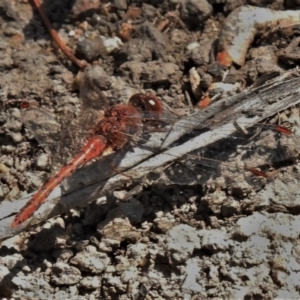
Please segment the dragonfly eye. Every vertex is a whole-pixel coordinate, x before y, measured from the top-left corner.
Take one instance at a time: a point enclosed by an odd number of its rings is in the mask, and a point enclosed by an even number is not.
[[[148,102],[150,106],[155,106],[156,104],[154,100],[153,99],[149,99]]]
[[[154,112],[160,115],[162,111],[163,110],[161,101],[156,96],[150,95],[146,95],[144,98],[145,105],[147,109],[147,112]]]
[[[159,98],[153,95],[147,95],[140,93],[138,93],[131,96],[128,103],[132,105],[139,110],[145,115],[149,118],[158,119],[161,114],[162,114],[163,108],[162,104]]]

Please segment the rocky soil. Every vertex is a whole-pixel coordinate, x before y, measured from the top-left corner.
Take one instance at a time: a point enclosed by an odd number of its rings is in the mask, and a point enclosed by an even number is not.
[[[298,240],[300,228],[299,166],[295,164],[277,172],[276,179],[260,181],[259,185],[241,184],[235,172],[237,185],[187,184],[169,186],[160,182],[146,187],[137,195],[124,202],[120,201],[127,190],[111,191],[110,195],[98,199],[85,208],[72,209],[69,213],[56,217],[2,242],[0,250],[0,299],[137,299],[181,299],[185,300],[210,299],[300,299],[300,248]],[[88,62],[89,79],[94,91],[101,90],[111,104],[124,103],[136,92],[151,92],[158,96],[176,112],[201,106],[198,101],[206,97],[219,99],[239,92],[259,82],[264,76],[279,75],[296,66],[299,61],[297,52],[299,27],[271,28],[266,25],[250,44],[243,65],[221,65],[216,59],[215,43],[227,17],[233,11],[248,4],[280,11],[299,9],[293,1],[234,1],[194,0],[133,1],[119,0],[102,2],[98,1],[43,1],[43,7],[62,39],[79,58]],[[54,46],[49,34],[31,1],[19,0],[1,0],[0,5],[0,98],[1,102],[0,121],[0,199],[14,201],[41,187],[60,164],[66,163],[71,154],[60,136],[50,137],[44,129],[33,133],[24,126],[20,106],[27,102],[34,103],[54,114],[58,120],[75,120],[80,114],[84,93],[74,81],[79,69]],[[300,113],[297,107],[283,115],[288,118]],[[213,83],[219,84],[214,90]]]

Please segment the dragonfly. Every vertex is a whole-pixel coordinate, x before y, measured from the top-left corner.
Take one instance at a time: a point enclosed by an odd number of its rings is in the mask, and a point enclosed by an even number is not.
[[[216,126],[216,121],[209,120],[199,125],[197,120],[187,121],[173,114],[167,113],[164,105],[160,99],[154,95],[138,93],[131,96],[127,104],[120,104],[105,108],[103,113],[103,103],[107,105],[106,98],[101,90],[95,86],[91,86],[87,79],[83,78],[81,88],[80,97],[82,101],[82,110],[81,117],[75,122],[70,122],[59,124],[52,118],[50,114],[36,107],[25,108],[23,120],[25,124],[43,146],[51,152],[56,152],[56,156],[63,160],[70,159],[31,199],[17,214],[10,227],[15,228],[30,218],[34,213],[44,202],[56,186],[78,169],[90,161],[102,155],[108,148],[116,151],[121,149],[130,143],[140,142],[145,143],[143,136],[143,129],[148,136],[152,130],[166,130],[166,137],[182,127],[188,135],[193,136],[198,131],[209,132],[212,127]],[[231,168],[236,168],[236,162],[225,161],[237,148],[236,144],[242,146],[249,138],[259,134],[269,135],[270,129],[274,134],[274,139],[278,136],[285,140],[286,145],[297,145],[297,140],[290,130],[282,126],[267,124],[255,124],[247,133],[238,130],[234,135],[227,133],[225,129],[218,129],[226,139],[226,143],[220,151],[220,145],[213,144],[209,147],[202,147],[199,152],[181,157],[181,162],[185,161],[195,172],[198,165],[203,178],[209,178],[203,173],[213,176],[220,170],[220,166],[228,172]],[[268,145],[254,142],[247,155],[263,152],[262,161],[248,164],[244,155],[244,164],[240,169],[240,173],[250,173],[255,177],[266,179],[270,176],[259,169],[259,165],[268,166],[297,157],[296,151],[299,149],[287,150],[285,154],[281,151],[280,155],[276,156],[273,151],[268,151]],[[152,151],[162,152],[169,149],[161,147]],[[62,151],[57,151],[57,143],[61,143]],[[174,160],[175,154],[167,154]],[[243,128],[242,123],[234,124]],[[63,155],[64,151],[70,155]],[[227,183],[228,187],[232,183]]]

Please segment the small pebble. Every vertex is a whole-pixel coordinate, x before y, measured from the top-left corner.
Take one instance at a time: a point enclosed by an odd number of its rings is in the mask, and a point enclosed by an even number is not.
[[[0,112],[0,124],[2,124],[6,122],[7,118],[7,116],[4,112]]]
[[[193,42],[191,43],[186,46],[187,50],[189,50],[189,51],[194,49],[198,47],[199,47],[199,43],[197,42]]]
[[[36,167],[41,170],[46,170],[48,166],[49,161],[48,159],[48,155],[46,153],[42,153],[37,157],[36,162]]]
[[[4,197],[5,194],[4,189],[1,185],[0,187],[0,198]]]
[[[105,44],[101,37],[98,36],[93,33],[86,37],[79,40],[77,44],[76,53],[79,57],[82,57],[88,61],[92,61],[99,57],[99,56],[103,57],[107,55],[108,51],[107,52]]]
[[[75,36],[75,32],[76,31],[72,30],[70,31],[69,31],[68,35],[70,36],[68,37],[72,37]]]
[[[13,142],[18,143],[20,143],[23,139],[23,137],[21,133],[19,132],[12,132],[9,134],[13,141]]]
[[[13,153],[15,150],[17,148],[12,145],[8,145],[6,146],[2,146],[2,153]]]
[[[0,173],[6,173],[10,170],[9,169],[5,164],[1,163],[0,164]]]
[[[42,263],[44,267],[49,268],[53,267],[52,266],[52,263],[45,259]]]
[[[27,160],[23,158],[23,159],[20,160],[17,156],[15,159],[15,167],[18,171],[23,172],[24,172],[27,166]]]
[[[122,43],[121,39],[116,36],[112,38],[100,37],[103,39],[104,45],[107,51],[107,53],[110,53],[121,48],[124,44]]]
[[[30,267],[26,265],[26,267],[25,265],[22,269],[23,272],[27,272],[27,273],[31,272],[31,271]]]
[[[47,268],[44,272],[45,275],[50,275],[52,272],[52,268]]]
[[[11,190],[7,196],[6,199],[11,200],[16,199],[20,191],[17,185],[15,185]]]
[[[61,228],[65,228],[65,222],[63,218],[59,217],[55,220],[55,224],[59,225]]]

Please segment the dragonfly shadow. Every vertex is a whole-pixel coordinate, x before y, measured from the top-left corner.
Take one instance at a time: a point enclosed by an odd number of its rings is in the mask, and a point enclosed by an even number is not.
[[[76,171],[73,175],[68,177],[60,186],[62,195],[60,200],[53,208],[49,216],[50,217],[55,216],[69,210],[72,208],[86,206],[88,202],[95,200],[106,192],[112,192],[108,190],[109,191],[102,192],[106,188],[107,180],[111,178],[118,173],[122,174],[122,171],[119,171],[117,167],[128,150],[126,146],[125,148],[115,153],[103,157]],[[122,181],[118,183],[122,186]]]
[[[265,183],[265,178],[253,175],[250,170],[257,167],[265,171],[274,163],[282,163],[286,157],[295,157],[295,154],[289,153],[286,143],[292,144],[289,138],[284,145],[284,137],[280,138],[281,135],[269,130],[264,131],[253,140],[248,138],[252,136],[251,131],[255,132],[255,128],[249,128],[250,133],[247,137],[242,133],[236,133],[202,148],[196,150],[177,159],[167,168],[162,165],[159,172],[155,174],[156,170],[152,169],[152,165],[148,165],[148,174],[141,169],[141,173],[140,178],[145,175],[147,184],[188,185],[190,186],[207,184],[214,185],[223,189],[230,189],[235,195],[242,195],[251,191],[260,189]],[[66,182],[62,187],[62,193],[64,196],[61,203],[68,208],[85,204],[105,192],[111,193],[114,189],[123,186],[121,182],[106,190],[106,186],[107,180],[117,173],[113,166],[118,166],[124,156],[128,151],[128,147],[125,148],[115,154],[106,157],[82,169],[65,181]],[[127,183],[132,179],[128,176]],[[280,156],[274,156],[280,152]],[[54,211],[57,214],[61,212]]]
[[[250,170],[256,168],[260,168],[263,172],[268,170],[272,166],[274,162],[281,165],[287,157],[295,157],[295,154],[290,153],[287,146],[281,143],[281,138],[276,137],[276,133],[269,131],[265,131],[254,140],[252,140],[238,133],[213,143],[205,147],[197,149],[177,160],[156,177],[152,175],[152,180],[148,177],[150,182],[163,182],[169,184],[185,185],[206,184],[225,189],[230,188],[231,193],[234,189],[236,194],[241,195],[247,190],[248,192],[252,189],[256,190],[262,187],[265,181],[263,177],[255,176]],[[280,156],[276,155],[280,149]]]

